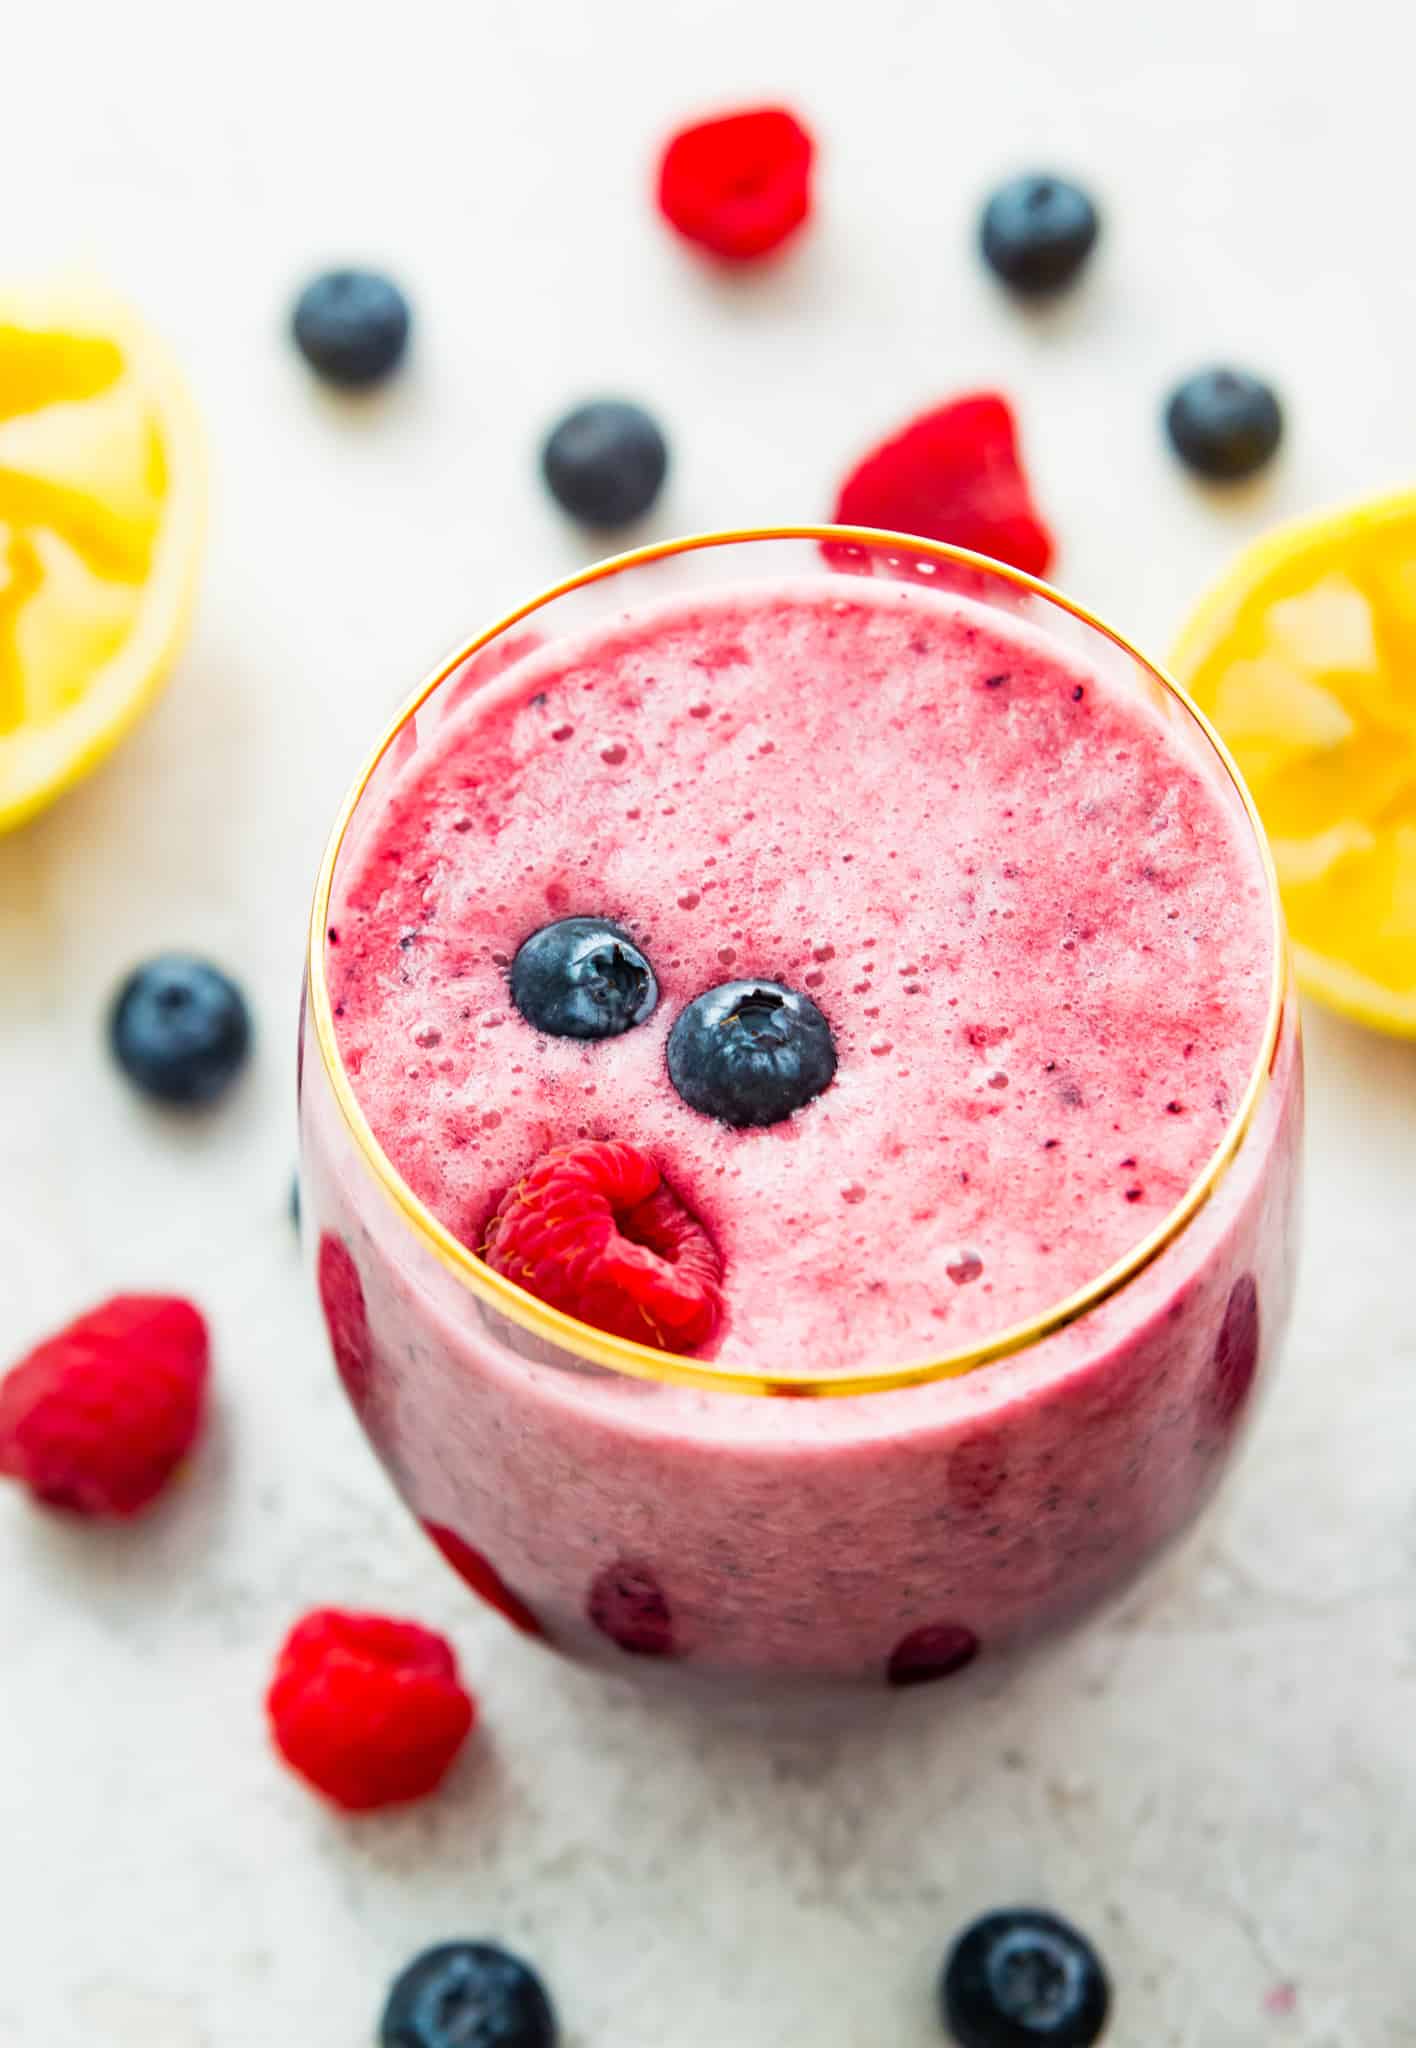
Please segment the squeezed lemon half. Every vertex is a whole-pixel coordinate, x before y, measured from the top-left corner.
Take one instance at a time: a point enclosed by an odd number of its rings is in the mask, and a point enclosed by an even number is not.
[[[154,698],[179,648],[189,622],[201,551],[205,487],[200,430],[183,382],[160,344],[127,309],[92,289],[60,288],[0,295],[0,831],[18,824],[69,788],[110,750]]]
[[[1376,1029],[1416,1038],[1416,493],[1358,505],[1280,529],[1247,549],[1199,605],[1182,631],[1171,665],[1223,734],[1249,784],[1269,835],[1302,984],[1314,997]]]

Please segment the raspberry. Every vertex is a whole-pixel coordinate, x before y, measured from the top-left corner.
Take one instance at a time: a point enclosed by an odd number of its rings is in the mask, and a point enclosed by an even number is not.
[[[535,1614],[505,1582],[488,1559],[450,1528],[424,1521],[422,1527],[447,1562],[479,1597],[495,1608],[518,1629],[526,1634],[541,1637],[544,1632]]]
[[[944,1623],[924,1626],[906,1635],[895,1647],[888,1662],[887,1679],[890,1686],[898,1688],[917,1685],[950,1676],[966,1667],[978,1654],[980,1644],[974,1632],[962,1624]]]
[[[1034,506],[1019,459],[1015,421],[1007,401],[997,393],[982,393],[956,399],[916,419],[865,457],[842,484],[834,514],[837,523],[904,531],[971,549],[1037,575],[1045,574],[1053,556],[1053,543]]]
[[[706,121],[680,130],[667,144],[659,169],[657,203],[666,220],[683,237],[730,263],[750,263],[774,251],[805,223],[811,206],[810,180],[815,148],[811,135],[791,113],[782,108],[760,108]]]
[[[266,1701],[274,1742],[286,1762],[329,1800],[350,1812],[420,1799],[436,1789],[460,1750],[476,1718],[475,1702],[461,1684],[453,1651],[443,1638],[415,1624],[374,1615],[325,1609],[312,1611],[297,1624],[283,1646]]]
[[[320,1239],[317,1263],[317,1285],[337,1371],[356,1412],[362,1411],[367,1400],[370,1375],[370,1343],[366,1308],[360,1276],[346,1244],[337,1236],[326,1231]]]
[[[633,1559],[620,1559],[602,1568],[592,1583],[587,1602],[587,1615],[593,1626],[629,1654],[652,1657],[673,1657],[677,1652],[671,1608],[652,1568]]]
[[[202,1314],[186,1300],[164,1296],[117,1296],[69,1324],[28,1354],[0,1384],[0,1474],[19,1480],[45,1505],[87,1516],[130,1517],[140,1512],[162,1491],[200,1432],[209,1363],[209,1338]]]
[[[489,1265],[551,1306],[609,1333],[682,1354],[697,1348],[711,1337],[721,1313],[721,1259],[706,1231],[664,1182],[655,1161],[623,1141],[586,1141],[548,1152],[505,1196],[486,1227],[483,1255]]]

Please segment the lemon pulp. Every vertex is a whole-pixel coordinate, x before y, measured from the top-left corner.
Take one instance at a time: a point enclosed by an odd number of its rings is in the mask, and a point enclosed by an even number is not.
[[[20,822],[67,789],[113,746],[155,695],[186,632],[200,554],[203,483],[199,430],[182,382],[160,345],[124,307],[93,291],[68,289],[0,295],[0,830]]]
[[[1416,494],[1364,504],[1281,530],[1250,547],[1202,602],[1180,636],[1174,669],[1224,736],[1249,784],[1269,835],[1302,983],[1317,997],[1377,1028],[1416,1037]]]

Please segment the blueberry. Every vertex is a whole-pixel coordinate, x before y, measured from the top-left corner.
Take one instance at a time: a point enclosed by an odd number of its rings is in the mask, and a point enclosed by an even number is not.
[[[117,992],[109,1017],[109,1044],[120,1067],[139,1090],[165,1103],[191,1105],[210,1103],[227,1089],[246,1060],[251,1038],[250,1016],[240,990],[223,972],[203,960],[180,954],[166,954],[133,970]]]
[[[535,1972],[517,1958],[491,1943],[458,1941],[433,1946],[416,1957],[395,1980],[384,2009],[380,2029],[380,2048],[554,2048],[558,2028],[548,1996]]]
[[[392,373],[404,354],[410,332],[410,312],[407,300],[396,284],[378,272],[352,268],[327,271],[309,282],[298,297],[292,317],[292,330],[298,347],[313,370],[326,381],[350,389],[373,385]]]
[[[512,999],[523,1017],[536,1028],[551,1035],[581,1039],[603,1039],[620,1035],[649,1018],[659,998],[656,978],[645,955],[623,929],[601,918],[576,916],[542,927],[522,944],[513,960],[510,978]]]
[[[617,527],[643,516],[654,503],[665,477],[669,456],[662,433],[653,418],[637,404],[606,398],[584,404],[567,414],[552,430],[542,449],[542,469],[548,488],[565,511],[582,523],[603,527]]]
[[[1110,1983],[1091,1944],[1059,1917],[1032,1909],[997,1910],[977,1920],[958,1938],[946,1961],[940,1988],[942,2019],[960,2048],[1091,2048],[1105,2028],[1110,2002]]]
[[[1165,409],[1165,426],[1175,451],[1189,468],[1209,480],[1234,481],[1253,475],[1274,456],[1283,434],[1283,416],[1278,397],[1270,386],[1253,374],[1227,367],[1213,367],[1189,377],[1174,390]]]
[[[1095,204],[1084,190],[1067,180],[1047,174],[1028,174],[1014,179],[997,189],[988,201],[980,220],[979,238],[984,259],[1007,286],[1024,297],[1049,294],[1068,286],[1080,273],[1098,237],[1100,223]]]
[[[810,998],[777,983],[739,980],[720,985],[697,997],[677,1018],[668,1039],[667,1058],[670,1077],[678,1093],[691,1107],[736,1127],[769,1126],[786,1118],[830,1085],[838,1063],[828,1022]]]

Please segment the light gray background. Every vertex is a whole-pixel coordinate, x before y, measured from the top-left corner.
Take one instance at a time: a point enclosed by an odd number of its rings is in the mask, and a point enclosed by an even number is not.
[[[393,702],[454,638],[587,556],[541,494],[532,453],[547,418],[585,393],[620,388],[659,409],[674,440],[674,479],[651,531],[820,516],[856,450],[921,404],[986,380],[1017,394],[1040,497],[1064,541],[1057,577],[1157,650],[1235,544],[1279,514],[1411,477],[1416,275],[1410,260],[1411,29],[1388,4],[980,5],[628,0],[374,7],[90,5],[11,10],[0,138],[6,270],[92,262],[171,334],[205,407],[215,456],[211,551],[197,633],[161,710],[86,788],[0,851],[0,1355],[116,1285],[189,1289],[218,1335],[219,1417],[188,1484],[131,1532],[64,1527],[0,1499],[0,2043],[15,2048],[358,2048],[392,1969],[428,1939],[491,1931],[541,1960],[579,2048],[925,2048],[938,1955],[962,1918],[1018,1894],[1051,1900],[1096,1932],[1117,1975],[1117,2048],[1394,2048],[1413,2041],[1416,1354],[1410,1309],[1416,1194],[1416,1055],[1314,1014],[1308,1253],[1294,1341],[1241,1477],[1195,1546],[1113,1624],[1070,1646],[996,1702],[916,1696],[862,1734],[813,1751],[671,1719],[551,1661],[474,1607],[397,1509],[336,1393],[285,1216],[300,929],[321,838],[357,757]],[[273,1765],[259,1700],[279,1635],[306,1602],[404,1609],[452,1632],[485,1705],[484,1731],[440,1800],[414,1814],[343,1826]],[[661,231],[646,197],[654,142],[679,115],[776,91],[802,107],[824,142],[818,227],[785,263],[755,278],[708,278]],[[260,1055],[237,1100],[192,1127],[154,1120],[108,1071],[97,1022],[114,979],[139,955],[176,942],[208,949],[244,978],[261,1020]],[[997,174],[1035,161],[1077,168],[1106,200],[1107,239],[1087,288],[1054,314],[1026,320],[999,300],[968,248],[976,198]],[[420,323],[411,371],[384,400],[351,410],[310,387],[281,333],[289,293],[309,269],[342,256],[386,261],[410,286]],[[1291,405],[1291,447],[1273,480],[1217,509],[1176,474],[1156,434],[1157,400],[1174,375],[1220,352],[1271,370]]]

